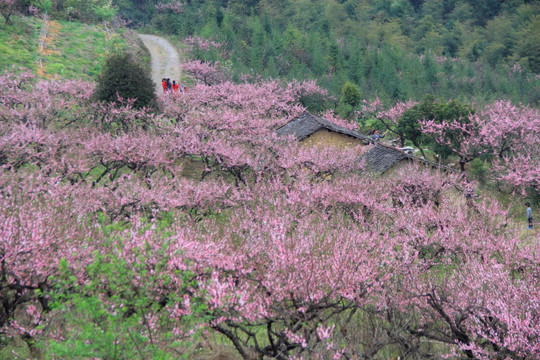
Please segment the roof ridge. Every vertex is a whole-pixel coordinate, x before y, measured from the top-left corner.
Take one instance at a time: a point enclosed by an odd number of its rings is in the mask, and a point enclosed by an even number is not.
[[[306,110],[303,115],[307,114],[308,115],[314,118],[314,120],[318,122],[321,125],[325,127],[327,127],[330,122],[327,120],[318,115],[312,113]],[[337,123],[336,126],[338,126]]]
[[[277,129],[278,134],[293,134],[299,141],[306,137],[321,129],[339,133],[348,136],[372,143],[375,141],[370,137],[357,131],[349,129],[344,126],[336,124],[318,115],[305,110],[301,115],[291,120]],[[301,120],[301,122],[304,126],[311,127],[308,131],[302,134],[297,125],[293,125],[297,120]]]
[[[450,167],[424,158],[419,157],[415,155],[407,154],[405,154],[406,157],[412,159],[412,160],[416,160],[432,166],[433,167],[446,170],[455,173],[457,172],[456,169]]]
[[[387,148],[398,151],[399,152],[405,154],[405,152],[401,149],[397,147],[389,145],[373,140],[373,144],[374,142],[375,146],[379,146]]]

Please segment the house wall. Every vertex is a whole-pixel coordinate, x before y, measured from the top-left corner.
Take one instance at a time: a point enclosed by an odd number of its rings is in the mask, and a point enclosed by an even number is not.
[[[399,173],[400,170],[406,167],[412,163],[412,161],[408,160],[401,160],[386,171],[382,176],[387,176],[392,175],[392,177],[395,173]]]
[[[301,144],[305,146],[333,146],[343,148],[353,147],[358,145],[362,145],[362,140],[353,137],[323,129],[316,132],[301,141]]]

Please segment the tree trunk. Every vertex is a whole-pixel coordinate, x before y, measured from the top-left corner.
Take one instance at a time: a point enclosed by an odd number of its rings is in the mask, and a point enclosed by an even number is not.
[[[7,13],[4,13],[2,14],[5,20],[5,24],[9,24],[10,22],[10,18],[12,11],[13,10],[8,10]]]
[[[427,158],[421,146],[415,141],[413,141],[413,144],[419,149],[421,153],[425,160],[426,159],[427,161]]]

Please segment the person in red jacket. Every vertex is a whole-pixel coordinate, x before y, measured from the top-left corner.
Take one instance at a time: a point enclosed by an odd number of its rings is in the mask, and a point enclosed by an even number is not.
[[[167,83],[166,78],[163,78],[162,81],[163,92],[166,93],[167,91]]]
[[[172,90],[175,95],[179,94],[178,93],[178,89],[179,91],[180,86],[174,79],[172,85]]]

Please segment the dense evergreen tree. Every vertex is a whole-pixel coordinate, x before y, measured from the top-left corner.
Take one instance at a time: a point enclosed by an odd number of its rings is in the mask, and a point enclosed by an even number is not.
[[[154,85],[152,81],[148,70],[135,61],[129,54],[114,54],[108,58],[98,79],[97,87],[94,95],[96,99],[107,102],[124,102],[129,99],[133,99],[135,108],[148,107],[154,105],[155,99]]]
[[[445,133],[443,142],[439,139],[435,139],[435,136],[429,136],[423,133],[421,129],[421,121],[433,121],[437,124],[445,123],[452,123],[456,122],[462,125],[468,125],[470,116],[474,114],[473,108],[456,100],[452,100],[448,102],[438,101],[435,97],[430,95],[425,98],[420,104],[414,106],[405,112],[398,121],[396,130],[417,147],[418,147],[424,156],[423,146],[429,144],[431,148],[438,155],[445,158],[453,154],[452,150],[459,147],[459,142],[463,140],[462,137],[458,136],[457,131],[449,131]]]

